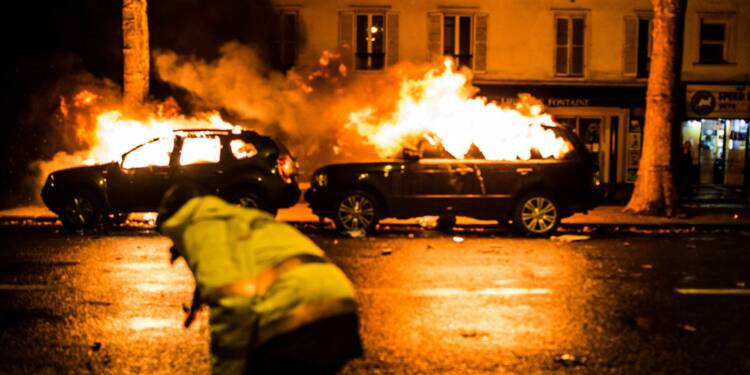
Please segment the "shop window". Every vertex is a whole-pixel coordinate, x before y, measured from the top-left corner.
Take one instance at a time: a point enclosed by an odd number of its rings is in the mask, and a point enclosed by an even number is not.
[[[189,137],[183,139],[179,162],[182,166],[194,164],[216,163],[219,162],[221,154],[221,140],[217,137]]]
[[[724,64],[732,62],[733,56],[733,52],[731,42],[733,17],[729,16],[724,16],[720,17],[714,16],[709,16],[700,18],[699,39],[699,64]]]
[[[143,145],[131,151],[124,155],[122,163],[123,168],[128,169],[146,167],[164,167],[169,166],[171,155],[174,145],[174,138],[161,138],[163,139],[154,140]]]
[[[274,67],[282,71],[287,71],[296,64],[298,55],[299,28],[298,23],[298,13],[295,11],[278,11],[275,15],[276,24],[273,30],[272,41],[273,47],[271,51],[272,55],[272,63]]]
[[[584,49],[585,17],[581,15],[559,15],[555,17],[556,46],[555,44],[555,76],[578,77],[583,76],[584,70]]]
[[[356,14],[356,21],[355,31],[356,39],[356,68],[360,70],[374,70],[383,69],[385,65],[385,33],[384,14]]]

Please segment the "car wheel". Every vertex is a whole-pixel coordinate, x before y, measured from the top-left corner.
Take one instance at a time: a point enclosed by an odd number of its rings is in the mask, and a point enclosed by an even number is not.
[[[441,231],[448,231],[453,228],[456,224],[456,217],[452,215],[442,215],[438,217],[437,224],[437,229]]]
[[[554,199],[547,194],[541,193],[531,193],[523,196],[518,202],[514,211],[513,221],[516,228],[524,234],[532,236],[544,236],[554,232],[559,224],[560,220],[560,211],[558,205]]]
[[[370,194],[364,191],[350,191],[342,196],[335,205],[334,215],[333,219],[337,229],[342,232],[357,231],[372,231],[377,224],[379,217],[379,209],[377,199]]]
[[[254,191],[249,189],[247,190],[240,190],[228,193],[226,199],[227,201],[240,207],[261,209],[270,213],[275,216],[277,211],[277,209],[270,207],[264,199],[262,199],[261,195]]]
[[[68,194],[63,203],[60,218],[63,224],[67,227],[73,229],[86,229],[95,227],[101,223],[103,214],[101,200],[94,194],[88,191],[82,190]]]

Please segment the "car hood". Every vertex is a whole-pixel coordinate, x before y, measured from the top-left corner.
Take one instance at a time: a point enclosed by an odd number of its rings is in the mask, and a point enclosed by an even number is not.
[[[82,166],[64,169],[56,171],[50,174],[50,177],[57,179],[60,178],[69,178],[73,177],[90,175],[101,174],[105,170],[111,165],[115,163],[113,161],[112,163],[92,165],[93,166]]]

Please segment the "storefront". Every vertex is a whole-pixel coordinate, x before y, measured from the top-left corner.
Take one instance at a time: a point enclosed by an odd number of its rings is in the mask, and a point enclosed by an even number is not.
[[[641,133],[645,103],[645,86],[616,86],[542,85],[497,85],[479,85],[481,95],[503,104],[511,105],[520,93],[528,93],[542,101],[547,112],[553,115],[555,121],[577,133],[594,156],[600,169],[601,178],[607,191],[607,198],[611,200],[623,200],[628,197],[637,172],[641,146]]]
[[[750,124],[750,87],[745,85],[710,85],[688,84],[686,88],[686,104],[687,114],[686,119],[682,124],[682,141],[690,143],[692,160],[697,169],[697,175],[693,181],[701,185],[725,185],[731,187],[746,187],[750,182],[749,168],[750,161],[748,146],[748,128]]]

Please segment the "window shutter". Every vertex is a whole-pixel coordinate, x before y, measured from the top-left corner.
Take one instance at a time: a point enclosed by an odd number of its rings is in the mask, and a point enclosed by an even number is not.
[[[443,36],[442,27],[443,13],[428,13],[428,61],[439,63],[442,58],[442,43],[443,45],[442,36]]]
[[[625,16],[625,32],[624,37],[625,37],[623,49],[623,74],[627,76],[636,76],[637,72],[637,61],[638,33],[637,34],[638,27],[638,18],[634,16]]]
[[[399,15],[396,13],[388,13],[386,25],[387,41],[386,52],[387,66],[395,65],[399,60]]]
[[[354,12],[339,12],[339,38],[338,45],[341,55],[341,60],[346,66],[348,70],[353,71],[354,69],[354,40],[353,36],[354,30]]]
[[[474,70],[480,72],[487,71],[487,49],[488,27],[488,14],[476,14],[474,18],[475,22],[475,34],[474,57]]]

